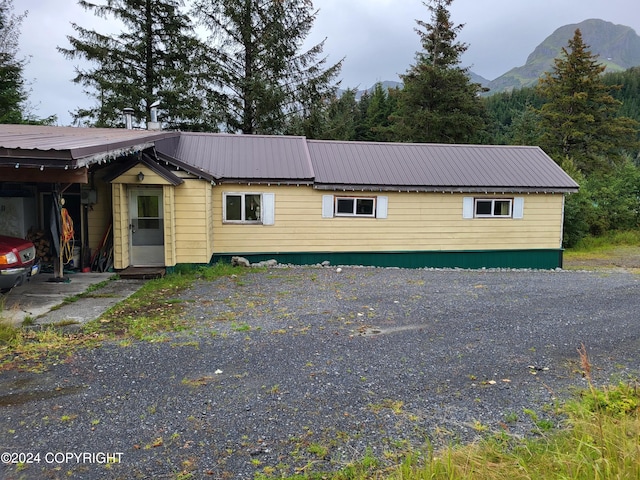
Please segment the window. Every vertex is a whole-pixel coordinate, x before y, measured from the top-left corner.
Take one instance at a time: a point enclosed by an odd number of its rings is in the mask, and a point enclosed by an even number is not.
[[[505,218],[522,219],[524,214],[524,197],[516,197],[512,199],[498,198],[485,198],[463,197],[463,218],[467,219],[478,218]]]
[[[274,218],[274,194],[268,193],[223,193],[223,221],[226,223],[244,223],[269,225],[273,224]]]
[[[158,195],[149,196],[137,195],[138,213],[138,223],[137,228],[142,229],[157,229],[161,228],[160,211],[159,199]]]
[[[475,204],[475,217],[511,217],[512,199],[476,199]]]
[[[335,216],[356,216],[375,217],[375,198],[349,197],[335,197]]]
[[[361,197],[323,195],[322,202],[322,218],[347,217],[352,217],[387,218],[388,206],[388,196]]]

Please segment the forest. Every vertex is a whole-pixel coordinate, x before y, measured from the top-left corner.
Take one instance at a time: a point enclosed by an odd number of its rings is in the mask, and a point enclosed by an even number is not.
[[[379,84],[357,99],[355,89],[341,89],[339,78],[342,61],[327,66],[322,42],[304,50],[302,46],[312,28],[317,12],[309,0],[194,0],[186,4],[181,0],[79,0],[80,6],[100,17],[118,20],[123,26],[121,33],[109,35],[72,23],[75,34],[68,36],[69,46],[57,48],[63,58],[85,62],[71,81],[82,86],[87,97],[95,100],[92,108],[77,108],[73,113],[75,125],[89,127],[122,127],[122,105],[133,107],[137,125],[142,129],[150,119],[152,107],[158,106],[159,119],[164,129],[274,135],[303,135],[309,138],[348,141],[538,145],[581,185],[580,192],[566,197],[564,247],[571,247],[587,236],[600,236],[613,232],[640,229],[640,66],[621,72],[607,72],[583,41],[579,28],[554,63],[534,87],[494,94],[470,80],[468,69],[460,66],[460,58],[469,46],[456,40],[464,25],[451,22],[449,9],[454,0],[425,0],[425,20],[415,20],[421,46],[414,61],[400,77],[402,87],[388,90]],[[22,74],[27,60],[18,56],[20,25],[25,13],[14,13],[13,0],[0,0],[0,123],[56,123],[56,117],[37,118],[28,111],[28,87]]]

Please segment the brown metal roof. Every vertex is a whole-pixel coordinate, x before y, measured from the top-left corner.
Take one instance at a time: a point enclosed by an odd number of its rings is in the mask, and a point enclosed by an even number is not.
[[[188,133],[182,132],[176,145],[173,140],[156,143],[156,149],[160,155],[165,154],[178,160],[193,173],[199,171],[210,175],[219,182],[230,181],[238,181],[311,183],[314,176],[305,137]]]
[[[33,162],[35,167],[43,164],[48,165],[60,161],[69,166],[84,166],[92,162],[93,158],[105,158],[109,156],[117,156],[128,150],[141,150],[153,145],[153,141],[178,134],[174,132],[96,128],[85,128],[25,125],[0,125],[0,164],[14,164],[19,161],[26,163]]]
[[[382,143],[326,141],[309,140],[308,144],[315,173],[316,188],[342,188],[351,189],[368,188],[417,190],[480,191],[576,191],[579,187],[540,147]]]
[[[46,166],[78,168],[102,160],[145,149],[154,145],[161,159],[206,179],[218,181],[309,183],[320,189],[346,189],[452,191],[576,191],[579,187],[559,166],[538,147],[381,143],[307,140],[303,137],[218,134],[18,125],[0,125],[0,167],[13,167],[17,164],[28,167]]]

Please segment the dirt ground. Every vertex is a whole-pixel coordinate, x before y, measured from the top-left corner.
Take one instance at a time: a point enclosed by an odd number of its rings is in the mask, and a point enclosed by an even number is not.
[[[587,253],[574,254],[568,251],[565,255],[563,268],[567,269],[573,269],[614,268],[630,270],[640,274],[640,246],[620,246],[613,249],[605,251],[598,251]]]

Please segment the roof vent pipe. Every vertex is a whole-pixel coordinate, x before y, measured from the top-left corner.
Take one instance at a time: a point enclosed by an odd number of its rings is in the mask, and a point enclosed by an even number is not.
[[[160,105],[160,101],[155,101],[150,107],[150,120],[147,124],[147,130],[160,130],[160,124],[158,121],[158,106]]]
[[[150,112],[151,122],[157,122],[157,108],[161,102],[157,101],[150,106]]]
[[[130,107],[128,107],[123,109],[125,124],[125,128],[129,130],[133,129],[132,120],[134,109]]]

